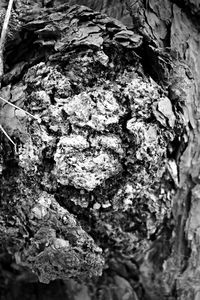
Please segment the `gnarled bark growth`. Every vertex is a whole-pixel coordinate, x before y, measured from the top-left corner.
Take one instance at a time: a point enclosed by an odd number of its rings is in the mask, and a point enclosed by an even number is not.
[[[18,276],[11,275],[16,280],[26,277],[46,283],[56,279],[62,279],[69,299],[151,299],[198,299],[199,281],[198,269],[199,185],[199,168],[198,107],[200,62],[198,58],[199,46],[198,40],[199,20],[198,5],[188,1],[123,1],[114,1],[118,10],[113,10],[114,4],[103,1],[70,1],[62,6],[62,0],[44,1],[44,8],[39,1],[30,1],[29,5],[19,0],[16,5],[17,28],[10,27],[10,34],[6,47],[6,72],[4,76],[0,96],[34,114],[36,120],[7,104],[1,103],[1,122],[17,145],[18,151],[14,153],[12,146],[2,134],[0,153],[2,157],[0,231],[2,261],[2,278],[8,278],[4,271],[11,257],[16,257],[11,270],[17,270]],[[89,6],[93,9],[108,13],[122,22],[84,6],[73,5],[77,3]],[[90,282],[78,287],[73,279],[87,282],[90,277]],[[4,282],[4,294],[8,293]]]

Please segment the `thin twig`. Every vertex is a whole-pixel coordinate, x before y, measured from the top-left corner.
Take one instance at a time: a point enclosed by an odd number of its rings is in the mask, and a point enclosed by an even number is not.
[[[0,40],[0,83],[4,73],[4,61],[3,57],[4,47],[5,44],[7,31],[10,18],[13,4],[14,0],[9,0],[9,1],[6,13],[4,20],[4,22],[2,28]]]
[[[1,100],[6,103],[19,110],[25,113],[31,117],[37,120],[38,120],[40,119],[36,117],[30,113],[21,108],[17,106],[5,99],[0,96],[0,100]]]
[[[2,28],[0,40],[0,88],[1,86],[1,82],[4,72],[4,59],[3,55],[4,53],[4,49],[6,38],[8,27],[12,9],[13,4],[14,0],[9,0],[9,1]],[[22,111],[33,118],[37,120],[39,119],[37,118],[28,112],[13,104],[1,97],[0,98],[1,100],[6,103],[12,106],[17,109]],[[3,125],[0,125],[0,129],[8,139],[14,146],[14,149],[16,153],[16,145],[12,139],[10,137],[2,126]]]
[[[2,126],[3,125],[0,125],[0,129],[8,139],[14,146],[14,152],[16,153],[17,152],[16,149],[16,145],[12,139],[10,137]]]
[[[28,112],[21,108],[8,101],[0,96],[0,100],[1,100],[6,103],[10,105],[16,109],[17,109],[23,112],[31,117],[35,119],[40,123],[40,118],[38,118]],[[8,139],[14,146],[14,152],[17,153],[17,149],[16,145],[13,140],[12,140],[8,134],[2,126],[1,124],[0,127],[0,132],[1,130]]]

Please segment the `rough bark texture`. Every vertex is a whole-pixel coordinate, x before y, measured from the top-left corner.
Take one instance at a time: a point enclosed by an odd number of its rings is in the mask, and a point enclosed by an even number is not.
[[[6,48],[5,69],[0,96],[33,114],[36,120],[0,101],[1,124],[17,144],[17,153],[3,134],[1,134],[1,178],[0,227],[1,299],[110,299],[153,299],[196,300],[200,298],[199,249],[200,202],[199,161],[199,107],[200,67],[199,18],[200,10],[198,1],[131,1],[61,1],[29,1],[17,0],[11,20]],[[7,1],[1,1],[2,21]]]

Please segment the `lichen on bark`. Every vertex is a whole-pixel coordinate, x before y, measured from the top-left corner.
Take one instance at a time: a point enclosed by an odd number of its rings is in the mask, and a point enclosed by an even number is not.
[[[22,24],[20,35],[32,47],[12,58],[16,66],[10,70],[9,64],[3,80],[4,85],[1,91],[1,96],[32,113],[37,119],[32,119],[7,104],[1,104],[1,122],[17,144],[18,152],[14,154],[11,146],[4,140],[1,152],[4,168],[2,176],[1,225],[1,237],[11,254],[15,256],[19,265],[30,268],[38,276],[40,281],[47,282],[59,278],[66,280],[71,277],[83,280],[103,274],[97,285],[105,297],[127,292],[129,299],[143,298],[143,287],[150,300],[171,295],[175,278],[179,271],[178,254],[183,254],[172,240],[172,228],[181,246],[184,241],[184,236],[178,233],[179,223],[171,215],[178,216],[181,205],[179,200],[186,177],[187,153],[183,152],[188,142],[189,127],[196,128],[191,100],[194,89],[192,75],[186,65],[172,60],[171,53],[163,50],[168,24],[173,15],[168,1],[164,1],[165,11],[160,12],[151,2],[145,11],[143,1],[138,1],[136,6],[129,7],[134,17],[131,31],[118,21],[82,6],[66,5],[38,10],[24,9],[20,17]],[[187,224],[189,238],[195,231],[192,215]],[[174,29],[171,39],[176,41],[175,30],[177,25],[173,23]],[[193,168],[192,177],[197,181],[198,173]],[[22,49],[22,43],[18,39],[16,49]],[[188,280],[187,276],[179,280],[180,285]],[[159,13],[163,19],[156,28]],[[173,149],[182,141],[182,149]],[[186,222],[186,211],[181,222]],[[193,202],[191,214],[196,210]],[[190,193],[186,188],[184,198]],[[7,62],[14,53],[7,55]],[[148,73],[162,85],[155,82]],[[14,162],[15,173],[11,171]],[[171,259],[174,250],[176,255]],[[109,288],[105,287],[109,281]]]
[[[38,276],[41,281],[46,282],[58,278],[64,279],[68,277],[83,278],[101,274],[103,263],[100,250],[86,232],[82,230],[67,210],[59,206],[53,195],[60,199],[65,187],[74,187],[78,198],[86,190],[86,202],[95,208],[88,211],[96,220],[95,230],[112,241],[128,255],[145,236],[150,236],[155,233],[157,224],[162,222],[170,207],[163,203],[164,195],[161,189],[161,179],[165,171],[166,145],[173,137],[172,130],[174,117],[169,101],[167,113],[162,110],[162,101],[166,101],[159,86],[154,82],[137,74],[138,56],[129,50],[140,46],[142,38],[128,31],[121,25],[85,8],[74,7],[70,9],[63,7],[55,14],[47,10],[47,20],[53,20],[60,31],[56,43],[52,34],[56,30],[44,22],[45,15],[38,16],[38,20],[27,23],[24,27],[40,37],[40,43],[50,46],[46,62],[37,63],[25,72],[22,82],[3,87],[2,96],[15,94],[13,101],[21,101],[28,111],[41,120],[29,120],[23,115],[18,121],[15,109],[9,108],[13,113],[13,122],[7,123],[6,116],[11,114],[6,105],[1,109],[9,133],[19,138],[18,147],[18,175],[23,184],[16,177],[17,191],[11,202],[15,203],[15,217],[25,221],[25,226],[28,236],[28,244],[25,243],[14,251],[19,264],[30,267]],[[139,214],[137,223],[146,221],[146,232],[140,232],[140,228],[128,233],[122,224],[125,215],[131,219],[136,215],[136,207],[143,205],[145,197],[149,213],[144,211]],[[78,32],[73,36],[71,27],[64,26],[70,32],[62,31],[63,24],[71,22]],[[99,208],[109,208],[109,212],[104,215],[99,214]],[[73,192],[69,199],[63,199],[67,208],[73,197]],[[88,25],[82,22],[82,15],[88,15]],[[78,46],[89,46],[92,48],[79,51]],[[122,180],[125,168],[127,173],[126,178],[128,185]],[[93,18],[93,23],[108,24],[97,27],[90,24]],[[62,220],[64,215],[69,221],[63,227]],[[109,180],[121,182],[117,188]],[[118,35],[122,31],[124,37],[121,42]],[[131,67],[124,66],[124,58]],[[96,235],[96,243],[101,244]],[[87,192],[92,192],[92,199]],[[72,22],[75,17],[80,20]],[[53,44],[55,50],[50,50]],[[100,56],[104,58],[103,65]],[[4,194],[4,199],[10,197]],[[45,36],[45,43],[41,41]],[[161,212],[159,219],[157,212]],[[132,197],[128,196],[130,190]],[[135,60],[135,65],[130,61]],[[81,200],[78,205],[82,206]],[[64,16],[62,10],[66,11]],[[15,244],[15,233],[13,239]],[[27,177],[26,182],[23,176]],[[110,198],[109,193],[113,194]]]
[[[113,207],[108,216],[108,220],[99,218],[96,222],[104,232],[109,218],[115,218],[115,211],[130,211],[130,216],[134,215],[133,202],[140,204],[140,199],[145,197],[149,199],[147,205],[150,211],[147,224],[148,235],[152,235],[156,228],[151,219],[154,213],[160,209],[156,201],[159,194],[160,185],[155,183],[165,173],[166,144],[172,137],[170,133],[163,138],[161,125],[167,127],[168,118],[174,117],[170,104],[167,114],[159,108],[156,116],[156,106],[161,107],[163,101],[162,90],[152,81],[137,74],[138,55],[134,54],[127,58],[127,63],[134,58],[136,63],[127,71],[123,61],[128,49],[140,47],[142,38],[126,29],[121,25],[85,8],[77,6],[69,9],[65,6],[58,9],[56,13],[47,10],[34,21],[30,21],[24,26],[29,30],[34,30],[34,34],[45,40],[45,44],[51,44],[46,62],[36,63],[25,72],[21,82],[5,86],[0,95],[17,103],[22,103],[28,111],[35,115],[40,121],[28,119],[6,104],[2,108],[3,122],[10,134],[18,138],[18,166],[20,179],[25,182],[20,184],[17,178],[18,190],[12,201],[18,209],[18,218],[27,220],[25,226],[29,228],[29,243],[17,251],[18,262],[31,268],[38,276],[41,281],[46,282],[57,278],[74,277],[78,278],[100,274],[103,262],[101,251],[75,221],[69,212],[58,204],[54,198],[53,194],[59,195],[65,187],[72,186],[80,195],[82,190],[93,193],[96,199],[96,205],[93,200],[94,211],[91,215],[101,207]],[[125,168],[130,173],[134,170],[135,175],[128,175],[130,181],[128,185],[122,182],[111,198],[107,198],[106,194],[113,190],[107,182],[112,178],[121,179]],[[127,232],[122,229],[122,239],[129,250],[131,242],[126,239]],[[63,227],[62,220],[64,213],[66,218],[73,220]],[[94,191],[103,188],[107,200]],[[72,23],[78,32],[73,37],[72,28],[66,25]],[[132,232],[130,236],[133,241],[138,242],[137,234]],[[164,209],[158,222],[162,222],[166,213]],[[77,47],[86,45],[91,47],[81,51]],[[52,41],[54,25],[58,32]],[[82,21],[82,15],[88,18],[88,24]],[[111,226],[115,239],[117,235],[115,227]],[[29,189],[23,176],[30,180]],[[153,118],[153,123],[145,124],[149,118]],[[86,194],[86,202],[91,203],[90,198]],[[18,193],[20,189],[24,191],[24,196]],[[109,228],[104,234],[110,235]],[[20,210],[24,205],[22,217]],[[124,199],[123,191],[128,194]],[[12,111],[13,119],[9,119]],[[122,31],[123,39],[119,38]],[[133,196],[128,196],[130,190]],[[53,43],[55,50],[51,50]],[[121,221],[121,216],[117,223]]]

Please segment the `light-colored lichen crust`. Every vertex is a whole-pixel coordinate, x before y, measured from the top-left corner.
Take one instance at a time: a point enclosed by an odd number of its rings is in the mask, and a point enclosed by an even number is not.
[[[79,135],[71,135],[73,136],[65,137],[61,138],[57,146],[57,150],[54,156],[54,158],[56,165],[53,172],[57,179],[60,184],[65,185],[72,185],[77,188],[81,188],[85,189],[89,191],[102,184],[106,179],[119,173],[122,169],[121,165],[119,161],[114,155],[102,150],[99,151],[95,148],[91,148],[89,144],[85,138]]]

